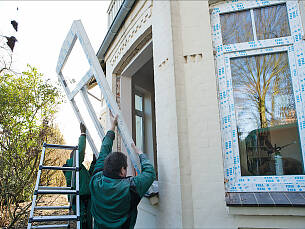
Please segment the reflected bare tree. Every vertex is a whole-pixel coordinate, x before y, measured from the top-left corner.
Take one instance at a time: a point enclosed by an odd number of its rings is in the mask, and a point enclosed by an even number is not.
[[[254,16],[256,28],[257,39],[260,40],[289,36],[290,34],[290,30],[288,22],[287,11],[285,4],[280,4],[282,5],[278,5],[260,8],[258,9],[254,9]]]
[[[251,20],[250,12],[248,9],[247,11],[243,11],[231,13],[228,13],[220,15],[221,28],[222,32],[222,41],[224,45],[243,42],[252,41],[253,39],[253,34]]]
[[[234,93],[235,105],[248,108],[243,112],[246,119],[255,118],[260,125],[256,128],[265,128],[276,124],[281,119],[293,118],[295,115],[293,111],[295,106],[294,102],[287,54],[284,52],[280,53],[243,57],[231,59],[231,70],[234,89]],[[256,32],[256,39],[260,40],[287,36],[291,35],[288,22],[287,11],[285,4],[284,4],[253,9],[253,13]],[[253,27],[250,10],[244,10],[242,11],[222,14],[220,17],[223,44],[229,44],[245,42],[254,40]],[[281,103],[281,107],[280,112],[276,105]],[[248,114],[251,109],[252,115]],[[252,112],[255,107],[256,112]],[[248,103],[245,107],[244,103]]]
[[[290,70],[289,70],[287,53],[281,52],[282,53],[269,54],[235,58],[231,60],[231,65],[232,81],[234,88],[234,98],[235,102],[242,101],[249,104],[240,104],[246,108],[252,108],[251,110],[245,111],[247,114],[251,111],[253,116],[253,108],[255,106],[254,118],[259,117],[259,124],[258,128],[264,128],[278,124],[282,119],[294,118],[290,115],[296,116],[294,112],[291,112],[295,107],[290,76]]]
[[[290,30],[288,21],[287,10],[285,4],[278,5],[259,8],[253,10],[254,19],[256,31],[256,36],[257,40],[262,40],[274,38],[284,37],[290,35]],[[250,10],[244,10],[231,13],[220,14],[220,20],[222,35],[222,43],[225,45],[237,43],[253,41],[254,40],[252,20]]]

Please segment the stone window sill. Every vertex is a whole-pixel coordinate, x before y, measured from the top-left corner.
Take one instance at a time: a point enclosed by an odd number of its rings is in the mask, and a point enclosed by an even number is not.
[[[149,199],[150,198],[143,197],[145,198],[142,198],[139,205],[138,206],[138,210],[141,210],[148,213],[153,215],[157,215],[158,213],[158,204],[156,205],[152,205]]]
[[[230,207],[305,207],[305,192],[227,192],[225,196],[226,205]]]
[[[298,207],[227,207],[227,213],[230,215],[238,215],[243,216],[241,215],[248,216],[300,216],[304,217],[305,213],[304,208]]]

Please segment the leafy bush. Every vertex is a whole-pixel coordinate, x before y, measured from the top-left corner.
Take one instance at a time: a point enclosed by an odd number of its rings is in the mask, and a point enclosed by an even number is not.
[[[0,175],[0,210],[0,226],[13,227],[17,221],[26,216],[30,206],[36,179],[39,161],[43,142],[63,144],[63,138],[58,129],[52,125],[58,104],[61,103],[62,97],[58,88],[49,81],[43,79],[43,75],[39,73],[36,68],[28,66],[28,70],[20,74],[10,74],[0,75]],[[47,159],[51,164],[60,160],[59,154]],[[45,176],[41,180],[46,184],[50,182]],[[29,201],[29,204],[19,204],[25,201]]]

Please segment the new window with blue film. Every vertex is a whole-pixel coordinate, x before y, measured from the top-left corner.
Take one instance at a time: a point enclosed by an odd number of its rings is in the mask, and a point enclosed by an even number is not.
[[[230,64],[234,103],[237,129],[241,176],[299,175],[304,173],[297,118],[294,95],[292,86],[289,62],[287,52],[282,52],[269,53],[265,54],[230,58]],[[222,40],[224,45],[245,42],[249,41],[270,39],[290,36],[290,31],[287,14],[286,5],[284,4],[275,5],[229,13],[221,14],[220,19],[222,34]]]
[[[305,137],[305,132],[302,125],[305,121],[304,107],[303,103],[305,94],[305,79],[303,73],[305,69],[304,57],[305,53],[305,42],[299,38],[304,35],[298,3],[294,1],[274,0],[276,1],[228,1],[215,4],[211,12],[212,35],[215,52],[218,93],[221,121],[222,139],[226,188],[229,191],[302,191],[305,187],[304,165]],[[266,179],[274,175],[277,179]]]

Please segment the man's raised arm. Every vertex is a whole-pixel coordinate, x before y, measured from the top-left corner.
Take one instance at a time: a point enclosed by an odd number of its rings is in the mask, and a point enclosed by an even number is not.
[[[79,138],[78,144],[79,158],[79,165],[83,163],[85,155],[86,141],[86,127],[81,121],[80,126],[81,134]]]
[[[112,152],[113,141],[115,137],[115,133],[114,131],[117,124],[117,118],[118,118],[117,116],[111,120],[111,127],[109,131],[106,134],[103,140],[99,155],[94,168],[94,174],[104,169],[104,161],[108,154]]]
[[[141,173],[135,177],[133,177],[134,183],[135,181],[136,190],[140,197],[141,198],[142,198],[152,184],[156,177],[156,174],[154,169],[152,165],[148,159],[146,157],[143,152],[138,149],[133,143],[132,145],[131,145],[134,150],[134,152],[138,154],[140,159],[141,167]]]

